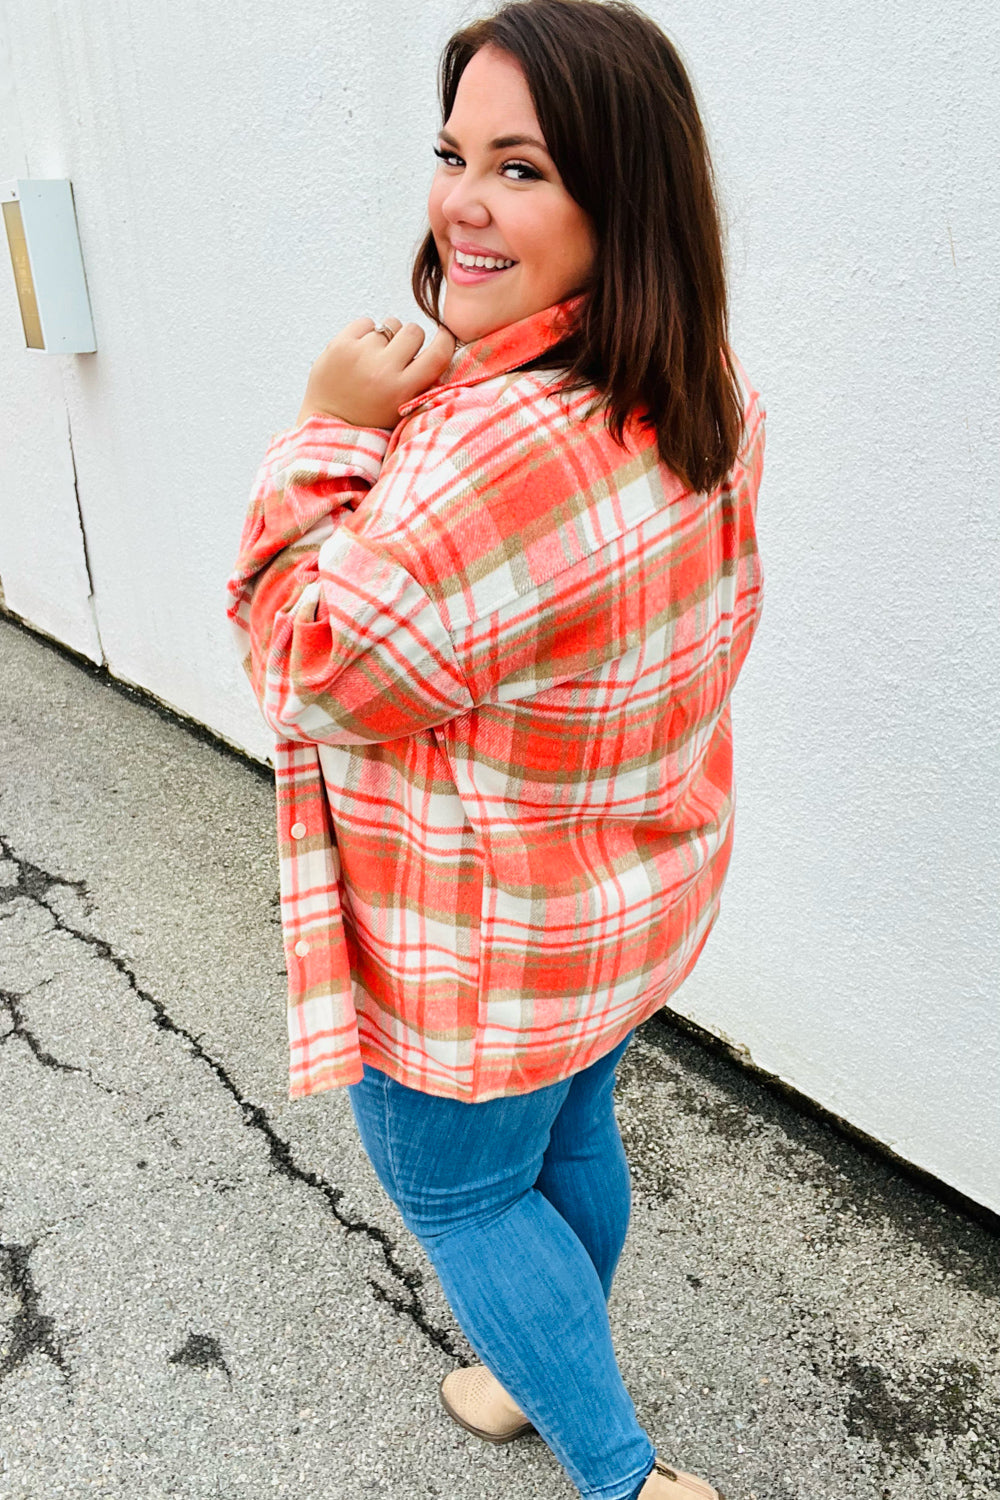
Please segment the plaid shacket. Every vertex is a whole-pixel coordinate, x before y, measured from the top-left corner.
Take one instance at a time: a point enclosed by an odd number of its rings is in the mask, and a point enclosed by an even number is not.
[[[553,373],[517,370],[559,340],[567,303],[496,332],[460,351],[444,383],[404,406],[396,430],[358,429],[319,415],[272,439],[255,483],[231,590],[230,618],[275,746],[281,905],[289,984],[290,1098],[357,1082],[364,1061],[414,1089],[469,1102],[529,1091],[565,1078],[595,1061],[667,1000],[693,966],[715,919],[731,846],[733,798],[729,698],[759,617],[762,585],[754,520],[763,455],[763,408],[746,382],[745,442],[729,481],[711,494],[695,494],[659,462],[653,434],[635,421],[617,446],[588,392],[559,396]]]

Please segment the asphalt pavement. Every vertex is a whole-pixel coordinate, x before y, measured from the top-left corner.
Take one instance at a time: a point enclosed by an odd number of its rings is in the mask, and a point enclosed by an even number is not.
[[[419,1245],[408,1234],[361,1151],[344,1091],[289,1103],[272,784],[261,770],[96,676],[15,624],[0,620],[0,1489],[3,1500],[96,1496],[331,1499],[562,1500],[577,1493],[539,1438],[493,1448],[454,1426],[437,1404],[439,1378],[472,1356]],[[618,1108],[634,1178],[634,1215],[610,1309],[622,1371],[660,1455],[710,1477],[733,1500],[983,1500],[1000,1495],[1000,1243],[995,1233],[657,1017],[638,1033],[619,1071]]]

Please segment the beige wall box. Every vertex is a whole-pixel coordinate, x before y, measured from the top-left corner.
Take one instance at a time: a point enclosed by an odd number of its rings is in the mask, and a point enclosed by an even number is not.
[[[0,183],[0,202],[27,349],[50,353],[94,352],[96,345],[69,179],[19,179]]]

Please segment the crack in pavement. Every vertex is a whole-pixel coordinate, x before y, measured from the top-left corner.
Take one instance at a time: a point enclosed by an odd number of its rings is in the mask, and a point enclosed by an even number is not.
[[[40,1297],[30,1268],[30,1258],[37,1245],[37,1240],[28,1244],[0,1243],[0,1273],[8,1289],[18,1302],[6,1348],[0,1352],[0,1384],[36,1352],[42,1353],[58,1367],[66,1381],[71,1383],[71,1376],[61,1344],[56,1335],[54,1318],[40,1311]]]
[[[335,1219],[348,1234],[361,1234],[380,1250],[386,1268],[402,1290],[395,1293],[370,1276],[367,1282],[376,1299],[388,1305],[399,1316],[409,1318],[434,1347],[463,1364],[469,1362],[456,1348],[451,1332],[433,1324],[419,1294],[425,1280],[420,1269],[407,1270],[398,1260],[392,1239],[385,1230],[365,1220],[349,1217],[340,1206],[345,1193],[316,1172],[295,1163],[289,1142],[280,1137],[263,1108],[244,1098],[221,1062],[205,1050],[198,1037],[174,1020],[161,1001],[141,986],[131,965],[105,940],[73,926],[62,917],[50,899],[52,889],[62,887],[75,891],[88,914],[92,908],[86,881],[62,878],[17,855],[6,837],[0,833],[0,854],[16,868],[17,882],[0,886],[0,906],[25,898],[51,915],[55,929],[86,945],[124,979],[134,994],[151,1008],[155,1026],[185,1042],[188,1052],[206,1065],[242,1111],[244,1125],[260,1133],[266,1141],[273,1170],[292,1181],[303,1184],[322,1195]]]
[[[109,1094],[115,1094],[119,1092],[100,1082],[84,1067],[63,1062],[46,1050],[26,1022],[19,1004],[26,997],[22,994],[0,989],[0,1010],[7,1012],[12,1026],[0,1036],[0,1046],[14,1037],[25,1042],[38,1062],[43,1066],[62,1072],[83,1074],[97,1088]]]
[[[33,899],[46,896],[53,887],[60,886],[74,891],[78,896],[87,914],[91,914],[92,904],[85,882],[55,875],[43,870],[29,861],[17,858],[11,853],[8,841],[0,834],[0,849],[5,859],[15,866],[17,880],[14,886],[0,884],[0,904],[6,904],[19,895]]]

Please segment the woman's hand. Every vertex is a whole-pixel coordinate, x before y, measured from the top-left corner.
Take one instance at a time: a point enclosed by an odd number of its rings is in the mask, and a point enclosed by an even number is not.
[[[386,327],[397,330],[391,340],[375,330],[376,326],[370,318],[358,318],[346,326],[324,349],[311,368],[304,400],[296,426],[313,413],[329,414],[357,427],[395,428],[401,405],[435,384],[453,356],[456,339],[442,326],[423,350],[425,334],[415,322],[403,325],[394,317],[383,319]]]

